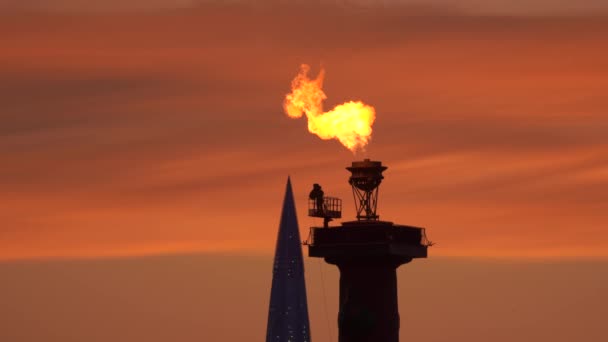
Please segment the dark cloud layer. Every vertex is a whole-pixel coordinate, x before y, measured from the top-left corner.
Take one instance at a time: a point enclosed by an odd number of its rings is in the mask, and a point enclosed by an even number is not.
[[[115,12],[150,11],[203,8],[213,5],[218,6],[247,6],[251,8],[276,8],[297,6],[301,8],[333,8],[366,10],[378,8],[403,9],[414,9],[420,14],[437,13],[449,13],[458,12],[481,15],[554,15],[595,13],[608,10],[608,4],[603,0],[587,0],[583,2],[565,2],[557,0],[517,0],[513,1],[493,0],[487,1],[465,0],[429,0],[425,1],[415,0],[320,0],[312,2],[304,0],[169,0],[112,0],[101,2],[86,0],[23,0],[19,1],[3,0],[0,4],[0,9],[9,10],[30,10],[60,12]]]

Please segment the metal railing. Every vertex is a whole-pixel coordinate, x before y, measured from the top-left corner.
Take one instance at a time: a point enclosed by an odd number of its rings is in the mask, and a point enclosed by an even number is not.
[[[313,217],[332,218],[341,218],[342,206],[342,200],[338,198],[332,197],[323,197],[321,202],[319,199],[308,199],[308,215]]]

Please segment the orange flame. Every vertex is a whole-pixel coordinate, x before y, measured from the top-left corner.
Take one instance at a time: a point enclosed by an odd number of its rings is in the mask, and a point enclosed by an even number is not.
[[[310,69],[309,65],[303,64],[299,73],[292,82],[292,92],[286,96],[284,103],[284,110],[290,118],[298,118],[305,114],[308,120],[308,126],[309,132],[313,133],[325,140],[336,139],[353,152],[364,148],[371,138],[373,123],[375,119],[375,108],[358,101],[350,101],[339,105],[330,111],[324,112],[322,103],[327,97],[322,89],[325,70],[321,70],[316,79],[312,80],[307,75]]]

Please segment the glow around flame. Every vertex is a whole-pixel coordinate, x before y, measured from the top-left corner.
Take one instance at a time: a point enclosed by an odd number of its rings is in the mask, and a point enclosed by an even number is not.
[[[308,74],[310,66],[303,64],[299,73],[292,82],[292,92],[287,95],[284,102],[284,110],[290,118],[298,118],[305,114],[308,120],[308,130],[325,140],[332,139],[337,139],[346,147],[354,152],[365,147],[371,138],[372,128],[375,118],[375,108],[358,101],[350,101],[339,105],[327,112],[323,112],[323,102],[327,97],[322,88],[325,71],[321,70],[316,79],[309,79]]]

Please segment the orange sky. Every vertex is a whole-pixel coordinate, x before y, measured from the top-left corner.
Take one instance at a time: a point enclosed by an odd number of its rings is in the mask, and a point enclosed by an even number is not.
[[[203,254],[104,260],[0,262],[0,301],[0,338],[4,341],[26,342],[51,341],[128,342],[137,341],[161,342],[170,341],[223,341],[264,340],[272,271],[272,256],[235,256]],[[608,263],[571,261],[547,262],[475,260],[432,256],[428,259],[419,259],[398,269],[401,341],[418,341],[439,342],[460,341],[531,342],[540,341],[563,342],[576,341],[603,342],[605,338],[605,318],[608,314],[607,271]],[[337,322],[339,275],[336,267],[312,258],[305,258],[308,305],[313,342],[335,342],[337,338]]]
[[[291,175],[297,200],[303,237],[309,225],[320,223],[304,216],[306,196],[313,181],[323,184],[326,193],[344,198],[346,219],[354,216],[345,166],[364,157],[381,160],[389,167],[381,194],[379,213],[384,220],[427,227],[429,237],[437,243],[430,255],[608,257],[608,46],[607,16],[476,16],[441,7],[366,9],[280,7],[200,6],[196,8],[146,12],[78,13],[0,12],[0,161],[0,259],[43,257],[88,257],[194,251],[272,254],[286,177]],[[375,106],[378,115],[368,152],[354,156],[335,141],[322,141],[307,132],[305,121],[286,118],[281,103],[301,62],[326,68],[327,109],[353,98]]]

